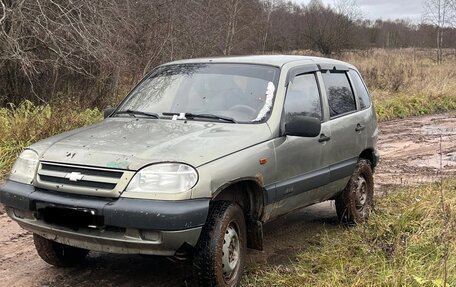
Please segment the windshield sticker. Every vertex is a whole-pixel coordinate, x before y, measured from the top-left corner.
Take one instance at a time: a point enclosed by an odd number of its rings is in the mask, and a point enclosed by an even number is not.
[[[256,119],[252,120],[255,122],[256,121],[260,121],[263,119],[264,119],[271,109],[272,105],[275,88],[275,86],[273,82],[269,82],[267,87],[266,94],[266,98],[265,103],[263,107],[260,111]]]

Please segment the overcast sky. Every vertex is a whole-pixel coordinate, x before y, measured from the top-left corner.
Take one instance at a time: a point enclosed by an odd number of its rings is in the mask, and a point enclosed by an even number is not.
[[[421,21],[423,9],[423,4],[424,0],[356,0],[357,4],[359,8],[360,8],[364,18],[375,20],[380,18],[385,20],[390,19],[392,20],[400,18],[407,18],[411,20],[416,23],[422,22]],[[335,0],[321,0],[325,4],[333,4]],[[306,4],[311,0],[294,0],[298,3],[304,3]]]

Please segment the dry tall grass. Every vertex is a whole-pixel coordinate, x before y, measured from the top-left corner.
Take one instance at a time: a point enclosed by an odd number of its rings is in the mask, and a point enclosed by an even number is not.
[[[382,120],[447,111],[456,109],[456,56],[449,52],[444,62],[439,65],[433,60],[431,50],[409,49],[388,50],[379,49],[364,51],[345,52],[340,58],[355,65],[361,72],[374,99],[379,119]]]

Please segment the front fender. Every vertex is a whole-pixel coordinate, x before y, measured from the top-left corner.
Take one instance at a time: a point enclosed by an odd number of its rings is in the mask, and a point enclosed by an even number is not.
[[[199,181],[192,191],[192,198],[214,197],[226,187],[240,181],[249,180],[254,180],[262,187],[272,183],[274,174],[276,170],[276,164],[273,141],[266,141],[218,159],[203,165],[197,168],[199,175]],[[274,195],[264,194],[265,199]]]

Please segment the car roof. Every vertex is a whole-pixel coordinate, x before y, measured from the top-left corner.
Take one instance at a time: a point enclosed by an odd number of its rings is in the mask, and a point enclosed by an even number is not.
[[[341,61],[327,58],[310,56],[288,55],[252,55],[248,56],[233,56],[217,57],[199,58],[179,60],[167,63],[164,65],[179,64],[204,63],[235,63],[256,64],[269,65],[281,67],[286,64],[292,62],[299,61],[308,62],[308,64],[341,64],[350,67],[355,67],[345,62]]]

